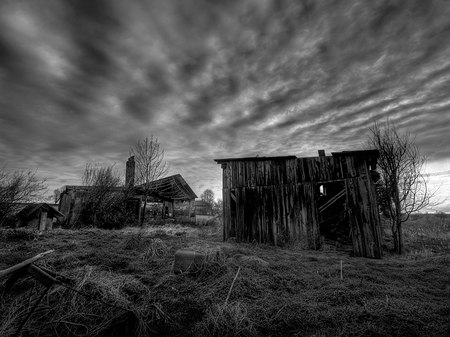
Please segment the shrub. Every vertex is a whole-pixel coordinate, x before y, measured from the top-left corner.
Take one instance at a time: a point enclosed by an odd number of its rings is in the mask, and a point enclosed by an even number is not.
[[[127,211],[126,203],[128,196],[127,191],[123,188],[119,187],[121,184],[121,179],[117,172],[113,170],[113,167],[97,168],[87,165],[83,178],[83,183],[88,187],[82,198],[81,202],[75,210],[76,216],[71,227],[77,228],[91,226],[106,229],[112,229],[121,228],[128,224],[132,218],[130,212]]]

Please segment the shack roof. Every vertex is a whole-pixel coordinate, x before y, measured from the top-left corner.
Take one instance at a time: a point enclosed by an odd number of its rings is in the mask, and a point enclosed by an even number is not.
[[[180,174],[177,174],[156,180],[150,183],[150,188],[151,192],[149,196],[164,200],[191,200],[198,197]],[[69,191],[83,192],[88,191],[94,188],[93,186],[81,186],[67,185],[63,193],[67,193]],[[142,194],[144,191],[144,184],[133,186],[133,190],[135,194]],[[120,192],[125,189],[122,187],[114,187],[109,189],[112,192]]]
[[[197,196],[180,174],[170,176],[166,177],[157,180],[150,183],[151,196],[163,199],[176,200],[191,200],[197,198]],[[144,189],[144,184],[134,186],[134,190],[137,192],[143,193]]]
[[[51,206],[46,203],[33,203],[27,205],[21,210],[17,214],[18,217],[23,219],[27,219],[35,215],[36,212],[40,210],[44,211],[49,213],[49,217],[64,217],[64,215],[53,207]]]
[[[250,157],[234,158],[214,159],[218,164],[235,161],[262,161],[271,160],[269,161],[284,160],[297,159],[297,158],[295,155],[285,156],[261,157]],[[379,158],[379,150],[354,150],[356,151],[351,151],[333,152],[331,153],[333,157],[351,157],[372,158]],[[312,158],[317,158],[315,157],[301,157],[298,159]]]
[[[224,162],[237,161],[256,161],[275,160],[285,160],[298,158],[296,156],[292,155],[289,156],[282,156],[262,157],[258,157],[260,156],[254,157],[232,158],[218,159],[213,159],[219,164]]]

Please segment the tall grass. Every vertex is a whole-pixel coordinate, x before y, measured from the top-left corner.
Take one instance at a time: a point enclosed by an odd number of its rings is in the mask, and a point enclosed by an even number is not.
[[[388,254],[382,261],[351,257],[346,253],[333,251],[306,251],[288,246],[283,248],[264,245],[221,242],[221,225],[205,226],[173,224],[109,231],[97,229],[69,230],[56,230],[38,235],[19,232],[0,233],[0,270],[37,253],[51,249],[56,251],[38,263],[73,280],[72,287],[88,297],[59,285],[52,286],[22,331],[23,336],[251,336],[445,336],[450,334],[450,293],[448,283],[450,276],[450,251],[442,247],[448,238],[445,224],[412,222],[405,225],[407,253],[402,257]],[[20,279],[10,292],[2,297],[0,304],[0,336],[12,336],[44,288],[30,277]],[[175,275],[171,270],[177,249],[188,249],[204,254],[206,258],[198,270]]]
[[[22,329],[21,335],[40,336],[146,336],[151,332],[150,323],[142,305],[138,305],[130,299],[129,293],[147,295],[148,290],[132,277],[105,272],[92,267],[88,267],[70,273],[71,278],[78,281],[71,290],[62,285],[54,285],[41,302],[29,321]],[[28,290],[3,296],[1,303],[2,321],[0,328],[0,335],[5,337],[14,335],[40,295],[44,288],[33,280],[27,279],[19,282],[18,287],[27,285]],[[156,308],[147,308],[151,310]]]

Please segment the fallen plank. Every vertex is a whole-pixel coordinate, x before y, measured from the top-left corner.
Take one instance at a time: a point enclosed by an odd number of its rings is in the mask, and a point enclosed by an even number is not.
[[[45,252],[44,252],[37,255],[20,263],[13,266],[4,270],[0,270],[0,278],[1,278],[21,268],[29,265],[30,264],[51,253],[55,251],[54,250],[50,250]]]

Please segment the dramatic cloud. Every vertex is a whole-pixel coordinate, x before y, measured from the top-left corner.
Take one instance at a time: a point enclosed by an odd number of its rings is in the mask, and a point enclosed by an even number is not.
[[[443,0],[374,1],[370,0],[287,1],[269,0],[176,0],[92,1],[26,0],[0,2],[0,156],[10,169],[38,168],[40,173],[49,178],[52,189],[64,184],[79,184],[85,163],[123,166],[134,143],[152,134],[160,139],[173,174],[181,173],[199,195],[206,188],[212,188],[220,196],[221,170],[213,158],[264,155],[314,156],[319,148],[328,152],[358,148],[365,142],[373,121],[389,118],[399,129],[413,134],[424,155],[428,156],[433,172],[447,171],[450,163],[450,137],[447,130],[450,123],[450,2]]]

